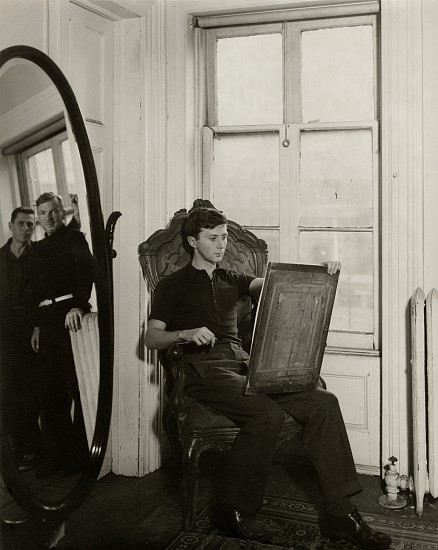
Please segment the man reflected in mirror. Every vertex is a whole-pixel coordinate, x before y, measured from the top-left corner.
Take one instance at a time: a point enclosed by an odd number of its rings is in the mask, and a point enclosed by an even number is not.
[[[0,248],[0,350],[1,388],[0,392],[1,414],[1,427],[11,436],[14,453],[20,470],[29,470],[37,463],[40,444],[40,433],[38,421],[39,411],[35,358],[30,343],[32,327],[26,314],[24,304],[24,293],[29,277],[31,248],[34,244],[31,239],[35,228],[35,216],[32,208],[22,206],[13,210],[9,224],[12,235],[4,246]]]
[[[231,419],[240,429],[230,453],[217,504],[211,508],[210,519],[215,526],[234,537],[268,542],[274,534],[256,521],[256,514],[262,505],[264,487],[286,413],[304,426],[303,439],[308,459],[317,475],[325,507],[320,517],[321,535],[333,540],[348,540],[363,548],[381,550],[389,548],[392,539],[384,533],[370,529],[349,498],[361,490],[347,434],[338,401],[335,395],[320,387],[311,390],[292,393],[243,395],[249,356],[242,348],[237,329],[237,303],[242,296],[258,299],[264,279],[222,268],[218,265],[223,258],[227,245],[227,219],[221,212],[210,208],[197,208],[188,213],[182,233],[190,248],[192,260],[184,267],[161,280],[155,291],[145,339],[148,349],[165,350],[175,343],[185,342],[185,391],[187,395]],[[339,271],[340,262],[325,262],[329,275]]]
[[[82,470],[88,458],[88,447],[69,331],[80,330],[83,316],[91,310],[89,302],[94,278],[94,260],[84,235],[79,231],[65,227],[65,208],[61,197],[50,192],[41,195],[36,201],[38,220],[45,232],[45,237],[36,243],[32,251],[32,256],[29,298],[33,321],[32,348],[38,355],[41,404],[41,427],[47,460],[37,468],[37,475],[43,477],[60,472],[68,474]],[[74,410],[72,418],[72,403]]]

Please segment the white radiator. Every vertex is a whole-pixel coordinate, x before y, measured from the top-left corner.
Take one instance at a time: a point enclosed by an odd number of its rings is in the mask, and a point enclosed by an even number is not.
[[[100,358],[99,351],[99,337],[98,316],[98,312],[92,312],[83,317],[81,329],[76,332],[70,331],[71,341],[83,412],[85,426],[89,448],[91,448],[95,426],[97,410],[99,385]],[[99,477],[101,477],[111,470],[111,454],[110,437],[109,439],[106,454]]]
[[[438,498],[438,290],[432,289],[426,297],[422,289],[418,287],[411,300],[412,396],[413,436],[414,488],[416,496],[416,513],[421,516],[423,512],[423,503],[425,494],[430,493],[434,498]]]

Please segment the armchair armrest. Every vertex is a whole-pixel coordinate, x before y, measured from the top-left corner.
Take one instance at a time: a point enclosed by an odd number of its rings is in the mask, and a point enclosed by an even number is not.
[[[184,370],[184,346],[176,342],[167,350],[160,355],[160,359],[166,373],[166,392],[168,399],[168,404],[175,417],[180,421],[184,421],[187,414],[187,405],[183,390],[184,390],[185,375]]]

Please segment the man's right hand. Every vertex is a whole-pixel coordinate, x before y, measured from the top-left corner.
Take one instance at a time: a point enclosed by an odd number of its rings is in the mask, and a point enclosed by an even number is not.
[[[216,338],[214,334],[209,329],[205,327],[184,330],[179,333],[181,339],[186,342],[192,342],[199,346],[204,345],[209,345],[212,347],[214,346]]]

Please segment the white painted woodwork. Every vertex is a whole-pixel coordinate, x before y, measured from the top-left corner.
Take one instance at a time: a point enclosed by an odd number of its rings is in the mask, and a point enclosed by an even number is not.
[[[120,22],[116,31],[117,48],[120,54],[116,56],[116,71],[119,76],[115,89],[116,109],[115,118],[117,139],[114,154],[115,182],[114,209],[123,212],[116,231],[115,246],[118,256],[114,263],[115,287],[115,310],[117,327],[116,340],[116,363],[115,396],[119,406],[114,411],[114,425],[115,429],[113,470],[124,475],[142,475],[159,467],[156,458],[150,460],[148,453],[157,453],[157,445],[154,441],[154,413],[157,407],[157,381],[151,382],[149,369],[146,365],[142,331],[144,327],[144,302],[141,298],[143,287],[137,256],[137,247],[145,230],[145,204],[143,176],[148,168],[143,153],[146,147],[143,124],[145,113],[143,102],[144,93],[142,89],[145,59],[144,49],[140,47],[140,34],[142,27],[139,20],[133,19]],[[124,40],[127,35],[138,37],[131,43]]]
[[[201,28],[205,28],[230,25],[237,25],[260,24],[276,21],[290,21],[311,19],[315,17],[325,17],[327,18],[350,15],[359,15],[379,12],[379,1],[355,2],[348,2],[332,0],[329,2],[325,1],[317,2],[301,2],[296,6],[291,5],[283,9],[279,9],[272,13],[267,14],[262,12],[239,14],[230,14],[206,16],[198,18],[198,23]]]
[[[143,475],[157,469],[161,463],[161,409],[163,385],[160,368],[155,355],[148,353],[144,345],[144,333],[147,316],[149,296],[142,278],[137,256],[137,245],[155,230],[166,225],[168,219],[165,199],[167,191],[164,160],[166,139],[164,114],[165,110],[165,63],[163,6],[149,3],[147,11],[142,18],[122,21],[116,24],[116,72],[119,76],[116,83],[115,96],[114,202],[114,209],[123,212],[116,231],[115,246],[118,256],[114,264],[115,287],[116,347],[113,429],[113,471],[125,475]]]
[[[370,474],[379,474],[380,447],[379,443],[380,427],[380,418],[378,413],[380,406],[380,360],[378,356],[358,355],[352,360],[352,356],[347,354],[325,353],[321,374],[327,384],[327,389],[338,397],[356,465],[359,472]]]
[[[161,2],[150,2],[142,21],[140,50],[143,54],[144,72],[139,83],[142,91],[142,124],[141,129],[143,140],[139,152],[142,163],[140,167],[142,175],[139,191],[143,204],[138,211],[140,222],[137,232],[138,238],[137,245],[159,228],[168,224],[166,204],[167,184],[166,166],[165,162],[166,156],[167,123],[164,114],[166,110],[166,66],[165,33],[166,26],[165,15],[165,5]],[[164,387],[161,369],[155,352],[149,352],[144,345],[144,334],[149,308],[149,294],[141,275],[135,250],[135,260],[137,264],[140,304],[138,329],[140,330],[139,345],[141,361],[139,367],[142,378],[140,404],[139,475],[143,475],[157,469],[161,464],[162,427],[161,422]]]

